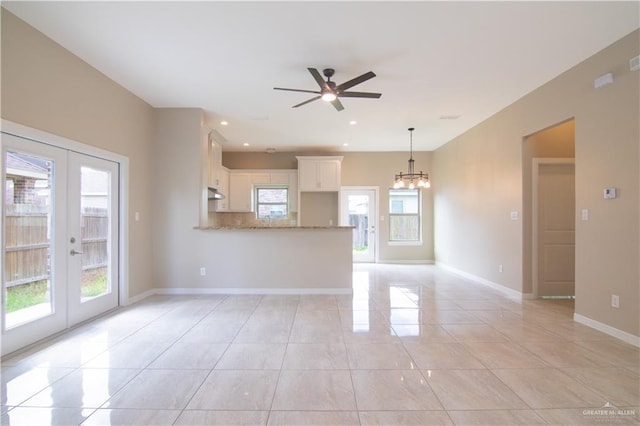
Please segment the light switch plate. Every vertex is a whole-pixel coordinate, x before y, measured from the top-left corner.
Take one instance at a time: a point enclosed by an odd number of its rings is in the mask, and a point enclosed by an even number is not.
[[[589,219],[589,210],[587,209],[582,209],[581,212],[581,220],[586,221],[590,220]]]

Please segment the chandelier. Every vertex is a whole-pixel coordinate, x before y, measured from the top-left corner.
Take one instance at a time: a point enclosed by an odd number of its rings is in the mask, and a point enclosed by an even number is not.
[[[393,187],[394,189],[409,188],[407,189],[421,188],[428,188],[431,186],[428,174],[421,171],[417,174],[414,170],[414,161],[412,157],[412,135],[415,128],[409,128],[410,136],[410,158],[408,161],[408,172],[403,174],[402,171],[395,175],[395,181]]]

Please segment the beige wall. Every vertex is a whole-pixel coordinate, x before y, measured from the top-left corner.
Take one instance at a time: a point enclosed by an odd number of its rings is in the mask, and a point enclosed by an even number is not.
[[[389,231],[388,226],[388,190],[393,184],[394,175],[401,171],[406,172],[409,152],[340,152],[343,157],[341,182],[342,186],[370,186],[379,187],[379,215],[384,217],[384,221],[379,222],[378,226],[379,234],[379,262],[429,262],[434,260],[433,239],[433,193],[431,189],[423,190],[422,210],[423,214],[423,244],[419,246],[388,246]],[[273,154],[255,153],[223,152],[223,165],[231,169],[243,168],[248,169],[286,169],[297,168],[296,155],[332,155],[325,153],[277,153]],[[417,171],[422,170],[429,173],[432,167],[432,152],[413,152]],[[306,213],[300,212],[301,217],[304,223]],[[321,217],[326,220],[327,215]]]
[[[154,110],[155,131],[153,157],[154,186],[152,191],[154,211],[153,225],[156,232],[153,250],[154,256],[154,283],[156,287],[169,287],[174,286],[185,287],[184,278],[187,274],[184,269],[184,258],[192,255],[194,250],[193,242],[189,240],[194,228],[200,224],[201,195],[204,186],[202,181],[203,167],[201,160],[206,157],[207,144],[202,125],[203,111],[195,108],[164,108]]]
[[[152,263],[151,253],[153,234],[151,228],[152,210],[151,206],[152,170],[151,160],[152,136],[152,108],[144,102],[4,9],[0,9],[2,14],[1,55],[2,72],[1,79],[1,114],[4,119],[61,136],[125,156],[130,159],[129,206],[129,241],[130,259],[129,296],[135,296],[154,287],[151,277]],[[140,213],[140,222],[133,221],[135,211]]]
[[[518,291],[523,291],[523,222],[510,220],[510,211],[523,210],[523,137],[574,117],[575,123],[576,209],[590,209],[590,221],[581,221],[576,214],[576,314],[636,336],[640,335],[639,304],[639,249],[640,231],[639,206],[640,74],[629,70],[629,59],[640,54],[639,32],[635,31],[587,60],[557,77],[439,149],[434,153],[435,239],[436,259],[442,263]],[[615,83],[598,90],[593,88],[593,80],[608,72],[614,73]],[[618,187],[619,197],[614,200],[603,200],[602,189],[609,186]],[[620,309],[610,308],[611,293],[620,295]],[[504,264],[504,273],[498,273],[498,264]]]

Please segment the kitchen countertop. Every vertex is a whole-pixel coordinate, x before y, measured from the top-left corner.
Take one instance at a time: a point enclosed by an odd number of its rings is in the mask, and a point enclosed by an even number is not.
[[[207,227],[194,227],[194,229],[201,230],[263,230],[267,229],[272,230],[307,230],[311,229],[320,230],[343,229],[347,229],[349,230],[354,228],[354,226],[275,226],[271,227],[267,226],[245,226],[240,225],[236,226]]]

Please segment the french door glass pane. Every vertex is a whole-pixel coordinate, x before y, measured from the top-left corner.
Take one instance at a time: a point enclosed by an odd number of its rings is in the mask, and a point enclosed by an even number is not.
[[[82,254],[81,289],[81,300],[85,301],[111,292],[111,284],[109,280],[109,222],[109,187],[110,177],[108,172],[97,170],[87,167],[81,167],[81,198],[80,202],[81,214],[81,250]]]
[[[5,162],[5,230],[4,288],[5,328],[9,329],[53,313],[52,298],[53,287],[51,276],[51,253],[52,185],[54,169],[54,162],[47,159],[12,151],[6,151]]]
[[[349,221],[349,226],[354,226],[353,233],[353,248],[354,252],[364,252],[368,251],[369,245],[369,223],[369,195],[348,195]]]

